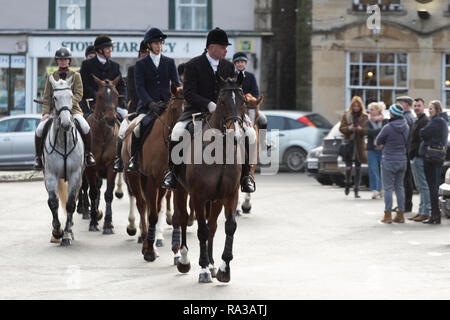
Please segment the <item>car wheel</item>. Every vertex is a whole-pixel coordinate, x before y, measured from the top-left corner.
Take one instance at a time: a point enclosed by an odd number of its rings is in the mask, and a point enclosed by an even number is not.
[[[307,153],[302,149],[298,147],[294,147],[289,149],[285,152],[283,159],[283,162],[291,172],[302,172],[305,170],[306,160]]]
[[[329,175],[318,175],[320,176],[316,177],[316,180],[323,185],[332,185],[333,183],[333,182],[330,177]]]

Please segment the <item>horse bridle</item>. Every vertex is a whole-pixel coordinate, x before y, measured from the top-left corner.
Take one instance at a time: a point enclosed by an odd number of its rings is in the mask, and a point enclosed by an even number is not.
[[[242,117],[236,114],[236,115],[229,116],[225,118],[222,119],[222,125],[223,131],[222,130],[223,135],[226,131],[227,130],[228,130],[231,128],[226,124],[231,121],[233,124],[236,120],[242,128],[243,124],[243,120]],[[219,97],[222,91],[236,91],[242,94],[242,98],[243,96],[243,92],[242,88],[238,87],[234,87],[236,88],[222,88],[219,93]],[[245,101],[245,96],[244,99]]]

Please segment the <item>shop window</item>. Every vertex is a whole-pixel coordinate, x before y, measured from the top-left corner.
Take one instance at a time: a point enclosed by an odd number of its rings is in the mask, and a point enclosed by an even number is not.
[[[73,30],[88,29],[90,28],[90,8],[91,0],[49,0],[49,28]]]
[[[184,30],[207,30],[211,29],[212,23],[212,0],[169,0],[169,29]]]
[[[354,11],[357,11],[366,12],[368,7],[373,5],[377,5],[379,6],[381,11],[400,11],[403,9],[401,4],[401,0],[353,0],[352,2],[353,6],[352,7]]]
[[[354,52],[347,53],[347,106],[353,96],[360,96],[363,100],[366,106],[371,102],[382,101],[388,106],[392,104],[396,97],[407,94],[408,88],[408,55],[405,53],[376,53]]]
[[[25,113],[25,99],[26,95],[25,82],[25,56],[17,55],[0,55],[0,115],[6,115],[21,114]]]
[[[444,54],[443,59],[443,75],[442,88],[443,96],[442,100],[443,106],[447,108],[447,109],[450,108],[450,54]]]

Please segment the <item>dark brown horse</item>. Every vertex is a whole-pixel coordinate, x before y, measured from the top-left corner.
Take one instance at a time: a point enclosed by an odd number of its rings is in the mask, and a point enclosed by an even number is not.
[[[146,261],[154,261],[157,256],[154,246],[158,217],[161,207],[161,201],[167,190],[160,188],[163,180],[164,174],[167,170],[168,148],[169,135],[172,128],[181,114],[184,100],[182,89],[172,86],[171,91],[172,95],[164,112],[156,118],[152,130],[143,143],[142,151],[139,155],[139,174],[131,173],[126,172],[125,179],[129,188],[129,193],[136,198],[136,203],[140,216],[141,236],[143,240],[142,253]],[[126,136],[123,142],[122,151],[122,158],[125,164],[128,162],[131,152],[131,133],[136,123],[131,122],[125,134]],[[130,225],[126,230],[131,236],[136,232]],[[146,210],[148,218],[148,229],[147,227]]]
[[[91,206],[91,218],[89,231],[99,231],[98,224],[98,194],[100,190],[98,187],[98,181],[105,178],[107,179],[107,188],[104,197],[106,203],[105,218],[103,228],[103,234],[113,234],[112,213],[112,203],[116,174],[113,170],[113,163],[115,156],[119,127],[116,118],[116,108],[118,104],[119,93],[116,89],[120,76],[111,81],[107,80],[103,81],[93,75],[93,77],[99,88],[96,97],[96,102],[93,114],[90,115],[87,120],[92,131],[93,140],[92,149],[96,162],[95,166],[86,168],[85,173],[87,179],[89,183],[89,194]]]
[[[240,75],[237,79],[219,79],[220,90],[216,109],[211,116],[203,125],[203,132],[208,129],[212,129],[216,131],[215,139],[222,139],[223,145],[221,150],[214,150],[218,152],[222,151],[226,159],[222,159],[211,164],[206,164],[203,156],[200,164],[194,163],[195,142],[191,142],[190,148],[191,152],[190,162],[180,171],[177,189],[174,193],[175,201],[175,210],[173,220],[179,220],[183,229],[186,225],[187,219],[186,201],[188,192],[193,202],[198,226],[197,234],[200,244],[200,256],[199,263],[202,269],[199,278],[200,283],[211,282],[211,272],[220,282],[228,282],[230,278],[230,262],[233,257],[232,251],[233,237],[237,226],[235,218],[235,214],[239,193],[239,188],[242,166],[242,162],[236,161],[244,152],[241,141],[238,146],[234,142],[239,136],[243,137],[242,124],[245,108],[245,98],[241,88],[242,78]],[[223,262],[216,275],[213,256],[213,241],[217,225],[217,219],[223,206],[226,219],[225,225],[226,241],[222,257]],[[190,264],[187,255],[187,246],[185,237],[183,237],[181,247],[181,257],[177,265],[179,272],[188,272]],[[202,142],[202,154],[211,142]],[[206,210],[207,204],[209,209],[208,224],[206,220]],[[231,150],[232,162],[228,161],[230,154],[226,153]],[[231,148],[228,147],[231,141]]]

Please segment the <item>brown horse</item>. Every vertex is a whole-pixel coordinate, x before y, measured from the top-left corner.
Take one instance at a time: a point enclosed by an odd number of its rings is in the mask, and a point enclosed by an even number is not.
[[[161,201],[165,194],[166,190],[159,187],[162,185],[164,174],[167,170],[168,148],[169,135],[172,128],[181,114],[184,101],[182,89],[172,86],[171,91],[172,95],[169,101],[166,109],[161,115],[157,117],[150,133],[146,138],[143,144],[142,151],[139,155],[139,174],[126,172],[125,178],[130,194],[136,198],[136,203],[140,216],[141,236],[143,240],[142,253],[146,261],[154,261],[157,256],[154,246],[158,214],[161,208]],[[123,141],[122,152],[123,163],[127,163],[131,154],[131,132],[136,124],[134,120],[128,128]],[[128,234],[134,235],[136,231],[131,224],[127,229]],[[148,217],[148,229],[147,227],[146,210]]]
[[[237,226],[235,218],[235,211],[238,200],[242,164],[237,161],[244,151],[232,142],[242,134],[242,122],[244,118],[245,104],[245,98],[241,89],[242,75],[235,79],[219,80],[220,90],[216,109],[203,125],[203,132],[208,129],[213,129],[216,133],[215,139],[223,139],[223,149],[215,152],[223,151],[222,155],[226,155],[227,161],[222,160],[207,164],[202,156],[202,164],[195,164],[194,153],[196,147],[192,141],[190,147],[191,162],[185,165],[180,171],[177,188],[174,193],[175,201],[175,210],[173,220],[180,220],[183,229],[186,225],[187,219],[186,201],[188,192],[193,202],[198,226],[197,234],[200,244],[200,256],[199,263],[202,269],[198,279],[200,283],[211,282],[211,272],[220,282],[228,282],[230,278],[230,262],[233,257],[232,253],[233,237]],[[213,250],[213,240],[217,225],[217,219],[223,206],[226,219],[225,225],[226,241],[222,257],[223,262],[217,273],[214,267]],[[190,265],[187,255],[187,246],[185,237],[182,238],[181,257],[177,265],[179,272],[188,272]],[[201,150],[204,151],[211,143],[203,141]],[[207,203],[209,208],[208,224],[206,220],[206,209]],[[231,149],[233,161],[229,161],[230,154],[225,153]],[[228,148],[230,138],[231,132],[231,148]]]
[[[92,149],[96,162],[95,166],[86,168],[85,173],[90,188],[89,193],[91,205],[91,218],[89,231],[99,231],[98,224],[98,201],[96,201],[99,192],[98,181],[104,178],[107,178],[107,188],[104,197],[106,204],[105,217],[103,229],[103,234],[113,234],[112,214],[112,210],[111,206],[113,198],[116,174],[113,170],[113,163],[115,156],[119,127],[116,118],[116,107],[118,103],[119,92],[115,89],[120,77],[120,76],[111,81],[107,80],[103,81],[93,75],[93,77],[99,88],[96,97],[96,102],[93,114],[90,115],[87,120],[92,131],[93,140]]]

